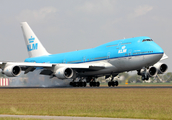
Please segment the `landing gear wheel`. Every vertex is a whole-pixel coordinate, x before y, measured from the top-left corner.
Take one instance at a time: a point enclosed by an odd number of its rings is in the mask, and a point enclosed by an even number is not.
[[[149,80],[149,76],[147,75],[142,75],[142,80]]]
[[[86,82],[71,82],[68,84],[74,87],[86,87],[87,83],[86,85]]]
[[[142,76],[142,80],[145,80],[145,76],[143,74]]]
[[[83,82],[83,87],[86,87],[87,83],[86,85],[86,82]]]
[[[96,82],[96,86],[99,87],[100,86],[100,82]]]
[[[78,83],[78,87],[82,87],[82,82],[76,82]]]
[[[90,84],[90,87],[93,87],[93,82],[88,83]]]
[[[111,87],[112,83],[111,85],[111,80],[109,83],[108,81],[108,86]]]
[[[73,86],[73,83],[75,82],[70,82],[69,85],[72,86]]]
[[[115,82],[113,81],[111,81],[112,88],[113,87],[115,86]]]
[[[73,82],[73,87],[76,87],[76,82]]]
[[[108,86],[111,87],[111,86],[114,87],[119,85],[118,81],[110,81],[109,83],[108,81]]]
[[[113,82],[115,83],[115,86],[118,86],[119,85],[118,81]]]
[[[90,82],[90,87],[99,87],[100,86],[100,82]]]
[[[97,86],[96,85],[96,82],[91,82],[93,83],[93,87]]]

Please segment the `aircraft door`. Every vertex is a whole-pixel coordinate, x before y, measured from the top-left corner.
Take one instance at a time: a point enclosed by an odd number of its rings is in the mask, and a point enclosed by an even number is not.
[[[132,57],[132,49],[129,49],[128,52],[128,59],[131,59]]]
[[[86,60],[86,56],[83,57],[83,62],[87,61]]]
[[[110,57],[110,52],[108,52],[107,55],[107,59],[111,58]]]
[[[118,47],[117,45],[116,49],[120,49],[120,47],[122,43],[121,40],[118,44]]]
[[[66,59],[64,59],[63,61],[64,65],[66,63]]]
[[[145,63],[143,61],[143,57],[144,56],[140,55],[136,56],[138,55],[132,56],[132,52],[135,50],[129,49],[127,53],[128,53],[128,60],[127,65],[128,63],[127,67],[128,65],[128,69],[141,69],[139,67],[143,64],[141,63]]]
[[[107,55],[107,59],[109,59],[108,62],[110,62],[110,52],[108,52]]]

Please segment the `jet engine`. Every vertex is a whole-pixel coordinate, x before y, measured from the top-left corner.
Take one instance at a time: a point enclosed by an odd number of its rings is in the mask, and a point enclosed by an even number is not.
[[[158,62],[159,63],[157,63],[153,66],[156,67],[158,71],[158,74],[162,74],[166,72],[168,68],[168,66],[166,64]]]
[[[138,71],[138,75],[141,75],[142,76],[142,80],[148,80],[150,76],[151,77],[157,75],[158,70],[157,69],[157,68],[153,66],[148,69],[142,69]]]
[[[150,77],[157,75],[157,69],[154,67],[150,67],[147,71],[147,75]]]
[[[58,68],[55,73],[55,76],[60,79],[70,79],[74,77],[75,73],[73,70],[74,69],[63,67],[62,68]]]
[[[148,69],[141,69],[140,71],[140,75],[144,75],[145,74],[150,77],[155,76],[157,74],[157,70],[156,67],[151,67]]]
[[[21,72],[21,68],[19,66],[9,65],[10,66],[6,66],[3,70],[2,73],[9,77],[15,77],[19,76]]]

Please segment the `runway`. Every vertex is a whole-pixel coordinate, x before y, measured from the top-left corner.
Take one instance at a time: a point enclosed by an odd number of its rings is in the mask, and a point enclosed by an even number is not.
[[[168,88],[172,88],[172,86],[166,85],[162,86],[164,85],[159,86],[155,85],[156,86],[151,85],[151,86],[146,85],[144,86],[139,85],[135,86],[134,85],[132,86],[126,86],[122,85],[124,86],[110,87],[106,86],[94,87],[88,87],[90,86],[84,87],[79,87],[63,86],[10,86],[0,87],[0,89],[32,89],[36,88],[35,89],[39,88],[52,89],[62,89],[60,88],[65,89],[83,89],[81,88],[86,89],[138,89],[136,88],[143,89],[153,89],[162,88],[160,89]]]
[[[108,118],[94,117],[77,117],[63,116],[45,116],[31,115],[0,115],[0,119],[2,116],[4,118],[5,117],[20,118],[29,118],[44,119],[49,119],[53,120],[51,119],[56,120],[147,120],[145,119],[136,119],[122,118]]]

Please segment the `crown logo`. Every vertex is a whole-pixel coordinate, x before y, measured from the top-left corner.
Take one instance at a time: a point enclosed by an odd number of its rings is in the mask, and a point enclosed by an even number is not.
[[[35,39],[35,38],[31,36],[32,37],[28,39],[29,41],[29,43],[33,43]]]
[[[123,46],[122,49],[125,49],[126,47],[127,46]]]

